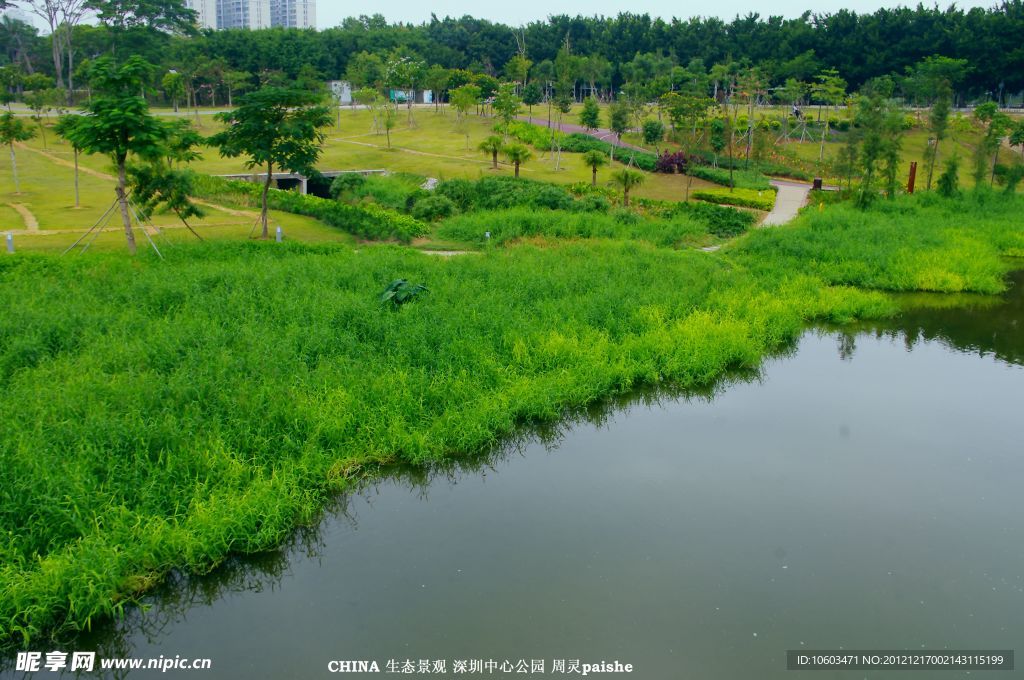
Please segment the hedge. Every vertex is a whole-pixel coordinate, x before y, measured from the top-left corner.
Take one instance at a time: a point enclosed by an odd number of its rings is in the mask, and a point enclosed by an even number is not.
[[[268,194],[268,206],[272,209],[312,217],[346,232],[363,238],[377,240],[393,239],[406,243],[419,236],[425,235],[429,230],[425,224],[410,216],[402,214],[371,204],[353,206],[336,201],[290,191],[271,189]],[[197,175],[194,184],[197,197],[212,200],[220,199],[242,204],[252,208],[260,208],[262,184],[252,182],[233,180],[207,175]]]
[[[752,208],[765,211],[772,211],[775,201],[775,193],[771,191],[760,191],[748,189],[736,188],[731,191],[726,189],[697,190],[692,194],[695,199],[711,203],[731,205]]]

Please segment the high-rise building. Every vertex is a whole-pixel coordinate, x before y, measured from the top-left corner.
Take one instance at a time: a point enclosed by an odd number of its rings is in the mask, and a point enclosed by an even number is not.
[[[270,0],[271,22],[272,27],[295,28],[305,29],[316,27],[316,0]]]
[[[222,29],[258,29],[270,27],[270,0],[217,0],[217,28]]]
[[[211,29],[217,29],[217,14],[218,0],[186,0],[186,5],[197,12],[197,22],[200,28]]]

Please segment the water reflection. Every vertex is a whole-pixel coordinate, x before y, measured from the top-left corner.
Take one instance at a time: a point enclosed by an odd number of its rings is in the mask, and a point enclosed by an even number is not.
[[[842,359],[851,359],[856,346],[856,334],[869,333],[877,337],[901,338],[908,352],[922,342],[937,341],[952,349],[981,356],[992,356],[1006,363],[1024,366],[1024,296],[1021,291],[1024,286],[1024,270],[1013,273],[1009,278],[1011,288],[1004,297],[973,295],[910,294],[897,297],[903,311],[897,318],[880,322],[869,322],[845,329],[839,335],[839,354]]]

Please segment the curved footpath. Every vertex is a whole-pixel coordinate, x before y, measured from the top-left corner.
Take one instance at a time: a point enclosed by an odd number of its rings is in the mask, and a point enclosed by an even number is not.
[[[774,207],[761,223],[761,227],[778,226],[788,223],[796,217],[799,211],[807,202],[810,191],[812,187],[808,184],[784,180],[772,180],[771,184],[778,189]]]

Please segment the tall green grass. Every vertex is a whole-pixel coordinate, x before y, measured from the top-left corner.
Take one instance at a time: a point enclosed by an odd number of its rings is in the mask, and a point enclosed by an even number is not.
[[[665,219],[646,219],[634,212],[620,211],[611,214],[532,210],[527,208],[517,208],[509,210],[486,211],[466,214],[446,220],[436,232],[440,238],[482,245],[486,243],[485,234],[490,232],[490,243],[502,244],[519,239],[535,237],[558,239],[599,238],[642,241],[665,247],[702,246],[714,241],[701,221],[690,216],[680,215]]]
[[[683,386],[707,383],[728,368],[755,365],[765,353],[799,335],[806,320],[884,314],[890,306],[882,296],[823,286],[809,276],[755,276],[719,258],[632,243],[599,241],[544,248],[520,247],[453,259],[432,258],[394,246],[360,248],[280,244],[196,244],[167,251],[167,261],[106,254],[74,259],[19,255],[0,259],[0,389],[5,404],[0,456],[0,637],[25,644],[47,632],[76,630],[113,614],[172,568],[207,571],[233,552],[273,548],[296,525],[311,521],[327,499],[368,466],[397,461],[422,462],[488,447],[527,422],[556,419],[566,410],[642,384],[669,382]],[[378,293],[397,277],[428,286],[431,293],[397,309],[379,304]]]
[[[1015,266],[1004,258],[1024,256],[1024,198],[989,194],[952,200],[923,193],[891,201],[880,200],[867,210],[859,210],[846,203],[824,206],[823,210],[808,208],[792,225],[752,232],[734,252],[739,262],[756,270],[774,272],[782,268],[818,276],[829,283],[897,291],[919,291],[996,293],[1005,289],[1004,275]]]

